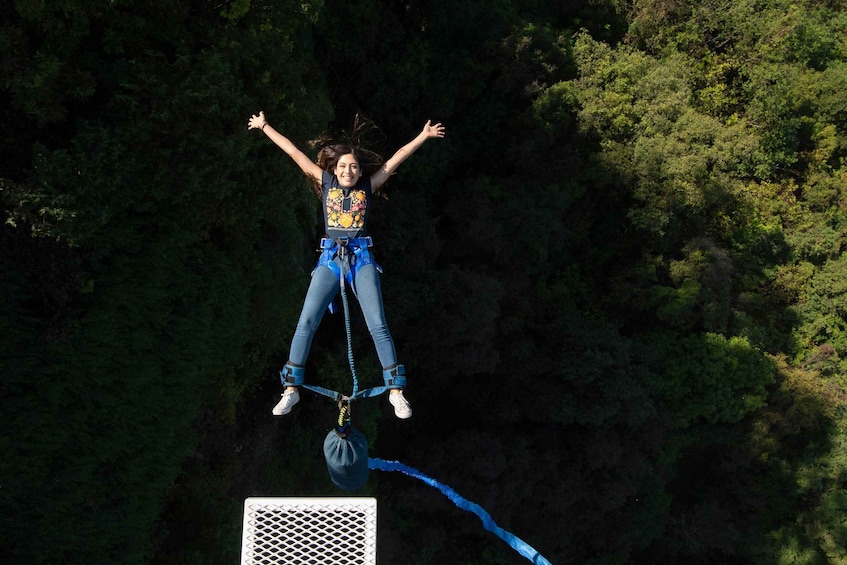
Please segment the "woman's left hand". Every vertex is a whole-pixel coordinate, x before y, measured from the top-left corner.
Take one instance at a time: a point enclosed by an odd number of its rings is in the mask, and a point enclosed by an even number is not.
[[[267,122],[263,111],[260,111],[258,115],[252,115],[248,122],[248,129],[260,129],[267,124]]]

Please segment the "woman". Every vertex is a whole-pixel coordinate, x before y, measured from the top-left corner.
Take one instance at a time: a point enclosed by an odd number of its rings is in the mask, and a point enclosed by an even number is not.
[[[389,400],[398,418],[406,419],[412,416],[412,409],[402,393],[406,380],[404,367],[397,362],[395,347],[386,325],[379,276],[380,269],[368,251],[373,242],[366,232],[367,218],[374,198],[385,182],[407,158],[430,138],[443,138],[446,130],[440,123],[433,125],[428,121],[419,134],[384,163],[377,163],[372,174],[363,170],[362,155],[377,156],[357,148],[343,145],[327,145],[319,151],[317,163],[313,162],[288,139],[267,123],[264,112],[249,118],[248,129],[260,129],[291,158],[320,190],[326,233],[321,245],[323,252],[314,271],[292,342],[288,361],[280,373],[285,388],[280,401],[272,410],[274,415],[287,415],[299,400],[298,387],[304,383],[304,368],[314,334],[324,314],[339,291],[342,277],[351,285],[359,302],[382,365],[385,385],[390,388]]]

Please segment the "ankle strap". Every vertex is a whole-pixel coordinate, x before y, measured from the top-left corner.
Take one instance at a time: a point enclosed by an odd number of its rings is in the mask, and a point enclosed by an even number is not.
[[[304,384],[305,374],[305,368],[296,366],[289,363],[286,363],[280,373],[280,377],[281,383],[285,386],[292,386],[296,387]]]
[[[392,389],[402,388],[406,386],[407,382],[404,365],[396,365],[396,366],[383,370],[383,377],[386,387]]]

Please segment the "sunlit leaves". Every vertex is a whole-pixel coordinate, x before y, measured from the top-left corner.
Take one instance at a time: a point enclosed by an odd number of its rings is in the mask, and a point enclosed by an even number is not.
[[[812,351],[813,346],[830,343],[834,356],[828,364],[828,371],[844,370],[844,361],[839,359],[847,359],[847,306],[847,254],[842,254],[839,258],[829,261],[820,268],[811,279],[801,302],[801,311],[803,318],[803,324],[799,329],[799,334]]]
[[[684,428],[694,424],[699,418],[712,423],[721,422],[736,422],[765,404],[766,387],[774,381],[774,373],[772,363],[744,339],[735,337],[728,339],[719,334],[706,333],[698,335],[676,336],[672,334],[651,336],[652,340],[649,347],[656,349],[659,366],[656,370],[659,376],[654,385],[665,399],[677,426]]]

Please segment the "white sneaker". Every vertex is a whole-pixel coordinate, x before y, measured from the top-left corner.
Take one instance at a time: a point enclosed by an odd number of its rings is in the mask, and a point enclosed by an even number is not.
[[[295,405],[299,402],[300,398],[298,390],[296,388],[292,390],[286,390],[282,395],[281,399],[277,405],[272,410],[273,415],[284,415],[289,413]]]
[[[402,389],[396,392],[393,391],[389,392],[389,403],[393,406],[396,417],[403,419],[409,419],[412,415],[412,410],[410,405],[403,395]]]

